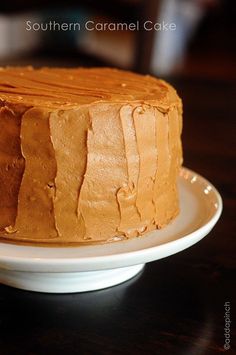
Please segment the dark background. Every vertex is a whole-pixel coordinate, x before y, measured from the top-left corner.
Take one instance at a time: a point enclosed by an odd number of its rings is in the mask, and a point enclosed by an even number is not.
[[[183,133],[184,165],[196,171],[211,181],[222,195],[224,206],[222,217],[211,233],[199,243],[189,249],[168,258],[147,264],[143,273],[132,280],[115,287],[89,293],[60,295],[32,293],[0,285],[0,355],[77,354],[93,355],[108,354],[149,354],[186,355],[215,354],[224,352],[224,303],[229,301],[231,305],[231,348],[227,353],[235,355],[235,283],[236,175],[235,170],[236,136],[235,83],[236,71],[235,34],[235,14],[234,1],[207,1],[201,0],[191,1],[177,0],[177,8],[183,10],[182,15],[178,13],[176,18],[183,18],[181,23],[187,32],[177,36],[176,52],[166,52],[171,64],[163,69],[160,52],[154,55],[155,44],[162,39],[159,33],[126,33],[115,34],[103,33],[87,39],[82,46],[84,33],[73,34],[71,41],[61,33],[37,33],[37,37],[29,40],[22,24],[28,18],[39,16],[45,21],[55,18],[65,22],[78,17],[80,21],[92,18],[107,18],[111,21],[128,21],[148,19],[161,20],[163,1],[128,1],[84,1],[50,2],[50,8],[47,1],[12,1],[0,5],[0,65],[18,65],[105,66],[114,66],[164,77],[175,86],[184,103],[184,129]],[[104,55],[103,48],[108,48],[114,42],[119,50],[115,55]],[[132,60],[119,61],[119,54],[126,53],[129,48]],[[94,40],[97,50],[91,52],[90,44]],[[189,8],[189,3],[194,3],[195,8]],[[199,17],[196,8],[202,13]],[[173,10],[175,1],[170,5]],[[191,14],[185,18],[183,14]]]

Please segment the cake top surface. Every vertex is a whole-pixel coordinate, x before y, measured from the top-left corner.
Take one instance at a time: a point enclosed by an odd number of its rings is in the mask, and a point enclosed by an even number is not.
[[[167,106],[178,100],[175,90],[168,84],[162,80],[147,75],[145,76],[121,70],[108,68],[47,68],[35,69],[31,67],[8,67],[4,68],[0,68],[0,101],[6,101],[14,104],[21,103],[27,106],[45,107],[51,109],[61,109],[72,108],[81,105],[90,104],[94,102],[128,102],[137,101],[150,102],[148,101],[156,102],[161,106]]]

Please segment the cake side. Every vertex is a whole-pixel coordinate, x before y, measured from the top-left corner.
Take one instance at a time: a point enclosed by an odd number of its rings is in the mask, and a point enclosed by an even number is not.
[[[140,235],[153,229],[162,227],[177,215],[179,209],[176,182],[181,161],[179,116],[177,108],[173,107],[168,113],[161,112],[155,107],[146,105],[112,104],[103,103],[80,109],[46,114],[37,109],[31,109],[23,116],[21,133],[22,151],[25,161],[25,168],[18,196],[16,222],[5,229],[9,234],[4,234],[5,239],[49,243],[81,243],[123,239]],[[35,123],[40,129],[43,140],[37,135],[37,139],[33,139],[32,134]],[[50,128],[50,132],[43,130],[43,126]],[[30,121],[30,126],[25,123]]]
[[[5,105],[0,102],[0,197],[0,232],[4,228],[14,224],[17,213],[18,194],[19,192],[21,181],[24,171],[25,161],[21,152],[20,132],[21,126],[21,117],[27,109],[23,106],[19,107],[11,104]]]
[[[17,153],[22,161],[22,168],[17,179],[18,187],[10,199],[15,211],[9,220],[4,220],[0,213],[0,239],[4,240],[49,245],[71,245],[104,242],[125,239],[141,235],[151,230],[163,227],[179,213],[178,194],[176,182],[182,160],[181,140],[182,120],[182,110],[181,101],[170,86],[162,82],[166,86],[169,97],[164,100],[130,100],[114,102],[102,100],[66,108],[46,107],[29,107],[21,112],[18,119],[18,130],[16,134],[19,143]],[[13,116],[20,110],[23,104],[17,103]],[[4,100],[5,111],[12,104]],[[6,176],[0,173],[0,179],[6,181]],[[2,170],[6,170],[6,163],[2,162]],[[7,191],[2,186],[2,193],[7,195]],[[1,112],[0,123],[4,120]],[[1,147],[0,156],[4,152]]]

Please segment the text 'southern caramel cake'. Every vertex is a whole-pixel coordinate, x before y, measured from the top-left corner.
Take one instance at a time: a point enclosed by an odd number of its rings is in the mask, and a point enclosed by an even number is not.
[[[110,242],[140,236],[149,231],[166,226],[179,212],[177,178],[182,161],[181,137],[182,123],[182,108],[181,101],[172,87],[165,82],[150,76],[144,76],[124,71],[106,68],[77,69],[50,68],[34,69],[30,67],[0,68],[0,240],[18,243],[31,243],[35,245],[78,245],[92,243]]]

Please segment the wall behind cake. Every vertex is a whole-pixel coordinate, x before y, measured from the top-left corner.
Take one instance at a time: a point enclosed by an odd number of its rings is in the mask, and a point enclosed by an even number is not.
[[[235,49],[231,40],[236,34],[232,0],[164,0],[160,1],[150,0],[116,0],[112,2],[104,0],[97,2],[92,0],[76,2],[72,0],[66,1],[49,2],[43,1],[26,2],[12,1],[0,5],[0,65],[21,65],[32,64],[36,66],[47,65],[62,65],[66,66],[85,65],[108,65],[163,76],[216,76],[229,77],[235,76]]]

